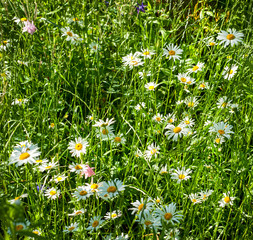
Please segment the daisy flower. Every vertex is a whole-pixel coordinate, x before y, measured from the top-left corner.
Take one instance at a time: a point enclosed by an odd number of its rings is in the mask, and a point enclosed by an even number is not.
[[[79,210],[75,210],[74,208],[74,212],[70,214],[67,215],[70,216],[76,216],[81,215],[85,213],[85,211],[83,208]]]
[[[224,137],[216,137],[214,141],[214,143],[218,145],[224,143],[225,141]]]
[[[192,203],[194,204],[201,203],[202,202],[199,195],[197,193],[193,194],[193,193],[189,195],[189,197]]]
[[[10,41],[9,40],[5,40],[5,42],[4,40],[0,46],[0,49],[4,51],[6,51],[9,46],[10,48]]]
[[[172,175],[171,178],[172,179],[176,179],[177,181],[177,183],[179,183],[184,180],[185,182],[186,180],[191,178],[192,177],[188,175],[192,173],[193,172],[189,169],[186,169],[186,171],[184,166],[181,170],[180,168],[174,169],[174,172],[170,174]]]
[[[28,62],[26,62],[18,60],[17,62],[18,64],[28,66]]]
[[[135,152],[135,157],[137,158],[144,157],[144,155],[138,148]]]
[[[104,218],[107,220],[111,219],[115,219],[121,216],[122,216],[122,214],[120,210],[116,211],[116,210],[112,212],[107,212]]]
[[[160,223],[159,218],[147,211],[144,211],[138,214],[138,219],[135,221],[140,223],[139,224],[143,225],[144,229],[149,228],[155,231],[155,232],[162,227],[161,225],[161,221]]]
[[[26,22],[28,19],[24,17],[23,18],[19,18],[15,17],[13,19],[16,24],[17,22],[17,24]]]
[[[89,188],[90,187],[84,186],[80,186],[78,187],[77,187],[75,192],[72,194],[74,198],[75,197],[76,197],[78,201],[87,199],[89,197],[93,194],[92,193]]]
[[[37,235],[41,235],[41,230],[35,229],[31,232]]]
[[[209,83],[207,82],[202,82],[201,84],[200,82],[198,89],[209,89],[210,87],[209,88]]]
[[[225,108],[230,105],[231,101],[228,101],[228,99],[225,95],[224,97],[220,98],[217,103],[217,107],[220,108]]]
[[[69,177],[65,176],[66,175],[57,175],[59,176],[55,176],[55,177],[51,179],[51,181],[55,181],[55,183],[58,183],[65,180],[65,179]]]
[[[106,121],[104,121],[100,119],[98,120],[100,121],[95,121],[95,125],[94,123],[93,127],[100,127],[100,128],[109,126],[113,124],[114,122],[115,124],[115,120],[113,118],[109,120],[107,117]]]
[[[28,101],[28,99],[14,99],[11,104],[12,105],[19,105],[20,106],[27,103]]]
[[[191,118],[188,116],[186,116],[183,120],[183,124],[184,124],[189,127],[193,127],[195,123],[195,121]]]
[[[156,90],[154,89],[159,85],[153,82],[148,82],[150,83],[145,84],[145,86],[144,86],[147,90],[152,91]]]
[[[168,124],[174,123],[177,119],[174,113],[169,113],[165,118],[165,122],[170,123]]]
[[[89,45],[89,46],[91,50],[91,51],[96,52],[101,50],[101,46],[97,43],[93,42],[90,44]]]
[[[102,217],[100,216],[96,216],[92,218],[91,219],[89,225],[89,227],[85,230],[90,230],[90,232],[94,231],[94,230],[96,231],[99,227],[100,229],[101,225],[105,220],[101,220]]]
[[[44,194],[49,198],[47,199],[51,199],[54,200],[59,197],[60,193],[60,190],[56,188],[49,188],[51,189],[47,189]]]
[[[231,44],[232,47],[240,42],[244,42],[242,40],[244,36],[244,34],[236,31],[235,29],[228,29],[228,31],[223,31],[223,30],[218,34],[217,39],[221,41],[221,45],[223,42],[225,47]]]
[[[90,183],[92,184],[86,183],[86,184],[89,190],[93,193],[95,193],[99,191],[99,187],[101,187],[103,183],[102,182],[100,183]]]
[[[182,52],[184,51],[178,47],[177,46],[173,44],[170,44],[165,47],[167,48],[163,48],[163,56],[164,56],[170,60],[171,59],[176,60],[180,60]]]
[[[237,72],[238,66],[234,65],[233,65],[230,67],[226,66],[224,69],[224,70],[222,74],[224,78],[225,79],[229,80],[233,78],[233,77]]]
[[[80,173],[86,169],[86,165],[85,164],[73,163],[69,165],[70,171],[71,172]]]
[[[189,97],[185,99],[184,102],[189,108],[195,108],[199,103],[196,97]]]
[[[209,46],[213,47],[214,46],[218,44],[216,43],[213,37],[210,38],[208,38],[206,42],[206,45]]]
[[[102,182],[104,183],[99,187],[98,192],[100,197],[110,198],[114,197],[120,193],[118,192],[124,191],[125,189],[125,185],[123,185],[123,182],[117,179],[114,180],[106,182]]]
[[[176,204],[174,203],[172,203],[168,205],[164,207],[163,206],[160,210],[159,208],[155,210],[155,212],[159,218],[163,221],[167,223],[170,222],[173,224],[176,222],[177,223],[181,222],[180,221],[183,217],[183,215],[181,215],[181,211],[176,211]]]
[[[121,235],[116,237],[115,240],[125,240],[129,238],[127,234],[125,236],[124,233],[121,233]],[[112,238],[108,239],[108,240],[112,240],[110,239]]]
[[[180,83],[185,84],[190,81],[191,77],[187,75],[189,74],[187,73],[182,73],[184,74],[179,73],[177,76],[177,77],[180,82]]]
[[[69,226],[65,226],[65,227],[67,229],[63,230],[63,232],[70,233],[74,232],[78,230],[78,223],[73,223]]]
[[[230,106],[231,110],[228,112],[233,113],[236,111],[234,110],[239,108],[239,105],[237,104],[230,104]]]
[[[153,155],[156,159],[157,157],[160,152],[159,153],[160,148],[159,146],[155,146],[157,145],[153,143],[147,147],[147,149],[144,154],[146,158],[150,160],[152,157]]]
[[[146,72],[144,69],[143,71],[138,73],[139,74],[139,78],[142,79],[145,77],[151,76],[151,71]]]
[[[140,201],[138,200],[132,203],[130,203],[134,206],[133,208],[129,208],[129,210],[132,210],[132,214],[131,212],[132,216],[133,214],[141,212],[145,210],[146,211],[150,211],[152,208],[154,204],[151,202],[147,201],[142,198],[141,197]]]
[[[39,149],[36,144],[33,148],[32,146],[31,149],[22,147],[18,150],[13,150],[13,151],[10,157],[9,162],[10,160],[9,164],[16,164],[16,167],[18,167],[28,163],[31,164],[35,163],[37,157],[41,154],[38,150]]]
[[[14,228],[16,232],[18,232],[24,230],[25,230],[29,227],[30,223],[27,219],[25,222],[14,222],[13,225],[14,223]]]
[[[233,200],[234,202],[235,197],[232,197],[230,196],[230,192],[226,193],[223,193],[223,198],[219,201],[220,205],[220,207],[224,207],[230,205],[232,206],[233,204]]]
[[[62,33],[62,37],[64,36],[68,37],[66,39],[66,41],[73,41],[73,38],[75,34],[71,31],[69,27],[65,28],[63,28],[61,29]]]
[[[92,115],[88,115],[86,118],[91,121],[95,120],[94,119],[94,116]]]
[[[14,198],[15,199],[11,199],[10,202],[9,200],[10,204],[14,204],[19,205],[21,204],[21,201],[19,201],[23,198],[29,197],[28,196],[28,194],[23,194],[19,196]]]
[[[195,84],[195,79],[194,79],[190,77],[187,81],[186,84],[187,85],[191,85]]]
[[[69,24],[74,24],[72,23],[76,24],[75,23],[79,25],[80,26],[84,25],[83,24],[83,21],[76,17],[71,17],[73,18],[69,18],[67,22]]]
[[[97,128],[96,130],[97,134],[97,138],[101,138],[102,141],[109,141],[113,139],[114,137],[115,139],[115,136],[113,132],[113,127],[111,126],[107,126],[105,127]]]
[[[142,101],[139,105],[138,103],[135,107],[134,106],[135,110],[140,111],[140,110],[145,108],[146,104],[143,102]]]
[[[137,51],[135,54],[131,54],[133,53],[126,55],[128,56],[123,57],[122,60],[124,66],[130,66],[128,67],[133,68],[135,66],[139,66],[144,64],[144,62],[142,62],[140,58],[138,58],[139,55]]]
[[[164,174],[168,174],[167,165],[166,165],[162,167],[159,173],[162,175]]]
[[[124,137],[124,133],[123,135],[122,133],[117,135],[113,138],[115,139],[112,139],[112,144],[118,146],[122,144],[124,145],[126,143],[126,139]]]
[[[89,145],[87,141],[84,139],[80,137],[79,137],[74,140],[76,141],[70,141],[68,149],[69,149],[71,154],[73,154],[70,156],[73,156],[80,157],[82,153],[83,154],[86,154],[86,149]]]
[[[49,162],[50,163],[44,162],[46,163],[42,162],[44,163],[38,167],[39,169],[39,171],[44,172],[44,171],[48,171],[58,166],[58,163],[57,163],[53,161]]]
[[[155,51],[147,49],[142,49],[142,51],[141,52],[137,52],[138,55],[144,57],[144,59],[151,59],[151,56],[155,54]]]
[[[184,125],[186,124],[180,124],[177,126],[172,125],[174,124],[169,124],[164,128],[169,130],[165,133],[165,134],[169,140],[171,137],[173,141],[176,141],[183,136],[187,135],[188,131],[188,128]]]
[[[158,123],[162,123],[164,119],[163,116],[163,114],[162,116],[159,112],[158,114],[154,115],[152,119],[154,121]]]
[[[168,233],[165,229],[165,233],[164,240],[171,240],[169,239],[174,240],[179,240],[180,238],[180,231],[177,229],[171,229]]]
[[[210,127],[209,132],[212,133],[216,133],[218,137],[225,137],[229,139],[230,138],[230,134],[233,134],[234,132],[230,130],[234,127],[231,125],[229,125],[223,122],[217,122],[219,123],[214,123],[213,126]]]
[[[192,68],[188,69],[188,73],[193,73],[194,72],[195,73],[199,71],[203,71],[202,70],[204,66],[204,63],[198,62],[197,65],[193,66]]]
[[[200,194],[200,197],[202,201],[206,201],[208,198],[213,192],[213,190],[205,190],[207,191],[202,191],[198,194]]]

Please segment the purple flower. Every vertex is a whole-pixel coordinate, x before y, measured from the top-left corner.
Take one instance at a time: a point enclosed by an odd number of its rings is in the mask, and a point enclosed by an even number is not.
[[[109,6],[109,2],[107,1],[105,1],[106,6],[108,7]]]
[[[27,32],[32,35],[37,29],[34,24],[33,21],[31,22],[28,20],[24,22],[25,27],[24,25],[23,30],[23,32]]]
[[[148,5],[144,5],[143,2],[140,4],[138,4],[137,8],[136,6],[137,12],[139,15],[139,11],[145,12],[144,6],[145,7]]]

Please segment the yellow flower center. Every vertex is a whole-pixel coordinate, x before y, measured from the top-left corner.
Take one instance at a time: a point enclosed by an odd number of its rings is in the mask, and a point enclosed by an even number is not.
[[[110,132],[106,129],[103,129],[102,132],[103,135],[106,135]]]
[[[3,41],[3,43],[5,46],[8,42],[9,41]]]
[[[20,19],[22,22],[27,21],[27,18],[22,18]]]
[[[99,221],[95,220],[92,224],[93,229],[94,228],[98,226],[99,225]]]
[[[50,193],[51,197],[52,196],[56,194],[56,191],[55,190],[51,190]]]
[[[205,88],[205,84],[201,83],[203,84],[200,84],[200,88]]]
[[[98,188],[99,187],[97,183],[96,185],[95,183],[91,185],[90,188],[93,189],[93,190]]]
[[[156,199],[156,203],[160,203],[160,199]]]
[[[189,102],[188,105],[189,107],[193,107],[194,106],[194,102]]]
[[[233,34],[229,34],[225,37],[229,40],[231,40],[235,39],[235,36]]]
[[[167,174],[169,172],[165,171],[162,171],[161,174]]]
[[[138,63],[138,61],[132,60],[131,63],[133,65],[137,65]]]
[[[36,160],[36,163],[42,163],[44,161],[42,160]]]
[[[191,84],[193,82],[189,81],[188,80],[187,84]]]
[[[186,120],[185,123],[186,124],[190,124],[190,121]]]
[[[121,142],[121,138],[119,137],[115,137],[114,141],[117,143],[120,143]]]
[[[90,120],[93,120],[94,119],[92,115],[90,118]]]
[[[192,69],[192,71],[195,71],[199,69],[199,67],[198,66],[194,66]]]
[[[218,144],[220,143],[220,138],[218,138],[214,141]]]
[[[144,205],[143,203],[138,206],[138,210],[141,211],[143,209]]]
[[[79,21],[79,19],[78,18],[74,18],[71,20],[75,21]]]
[[[218,133],[222,135],[226,133],[225,132],[224,130],[218,130]]]
[[[95,49],[96,51],[97,47],[96,44],[95,46],[94,44],[93,49]]]
[[[114,186],[109,186],[111,187],[107,188],[107,192],[109,193],[112,192],[112,193],[116,192],[117,188]]]
[[[150,55],[150,52],[148,51],[144,52],[143,55],[146,55],[144,56],[149,55]]]
[[[176,54],[176,52],[172,50],[170,50],[169,53],[170,56],[172,56]]]
[[[19,199],[21,197],[19,196],[17,197],[15,197],[15,201]]]
[[[67,35],[71,37],[73,36],[72,32],[68,32],[70,31],[66,32]]]
[[[82,214],[82,211],[77,211],[75,214],[77,215]]]
[[[161,120],[161,118],[160,117],[156,117],[156,121],[160,122]]]
[[[196,199],[192,199],[192,203],[193,201],[194,203],[198,201]]]
[[[181,82],[186,82],[187,81],[186,78],[182,77],[181,80]]]
[[[230,197],[226,196],[224,199],[225,204],[226,203],[229,203],[230,201]]]
[[[117,217],[117,214],[114,213],[110,216],[113,218]]]
[[[183,174],[181,174],[177,177],[181,180],[185,178],[185,175]]]
[[[57,181],[61,181],[63,178],[61,177],[57,177]]]
[[[38,235],[39,233],[39,232],[35,230],[34,232],[33,230],[33,233]]]
[[[164,217],[166,220],[170,220],[172,218],[172,214],[170,213],[166,213],[164,216]]]
[[[24,153],[23,153],[19,156],[19,160],[24,160],[30,157],[30,154],[26,152]]]
[[[72,231],[76,228],[73,226],[67,229],[70,231]]]
[[[78,193],[82,196],[83,196],[87,194],[88,193],[84,190],[83,190]]]
[[[75,149],[79,151],[82,150],[83,147],[81,143],[79,143],[75,145]]]
[[[80,170],[83,169],[81,165],[76,165],[75,168],[76,170]]]
[[[55,125],[56,124],[52,123],[49,125],[53,128]]]
[[[17,225],[15,229],[17,230],[15,231],[19,231],[23,229],[24,228],[23,225],[19,224],[21,225]]]
[[[157,149],[152,149],[150,153],[153,155],[153,154],[157,153]]]
[[[3,77],[7,77],[7,75],[5,73],[1,73],[2,78]]]
[[[53,166],[49,166],[45,167],[45,169],[51,169],[52,167]]]
[[[181,132],[182,129],[179,127],[175,127],[173,130],[174,133],[177,133]]]
[[[227,103],[224,102],[222,105],[223,108],[227,106]]]
[[[148,88],[149,90],[153,90],[154,88],[154,86],[149,86]]]
[[[64,117],[65,119],[68,118],[68,114],[67,113]]]
[[[171,119],[169,119],[168,123],[172,123],[173,121],[172,117]]]
[[[153,223],[150,221],[145,221],[144,225],[145,224],[147,226],[151,225]]]
[[[213,42],[208,43],[211,45],[209,46],[214,46],[216,44]]]
[[[233,74],[233,70],[231,70],[230,69],[229,74]]]

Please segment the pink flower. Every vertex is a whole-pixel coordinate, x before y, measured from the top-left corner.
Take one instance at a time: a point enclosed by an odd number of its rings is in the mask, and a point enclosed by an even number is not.
[[[81,175],[85,175],[85,179],[87,179],[87,178],[92,176],[96,174],[95,173],[92,169],[93,169],[95,168],[90,168],[89,165],[86,165],[86,168],[82,171],[80,175],[83,176]]]
[[[33,21],[31,22],[28,20],[24,22],[25,27],[24,25],[23,30],[23,32],[27,32],[32,35],[37,29],[34,24]]]

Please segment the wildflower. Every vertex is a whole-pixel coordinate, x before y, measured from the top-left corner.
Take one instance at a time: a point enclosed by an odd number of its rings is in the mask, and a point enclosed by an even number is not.
[[[104,139],[105,141],[109,141],[113,139],[114,137],[115,139],[115,136],[113,132],[113,127],[111,126],[104,126],[106,127],[101,127],[97,129],[96,130],[97,134],[97,138],[101,138],[102,142]]]
[[[85,211],[83,208],[79,210],[75,210],[74,208],[74,212],[70,214],[67,215],[70,216],[76,216],[81,215],[85,213]]]
[[[100,128],[109,126],[115,122],[115,120],[113,118],[109,120],[107,117],[106,121],[101,120],[101,118],[98,122],[97,120],[93,126],[94,127],[100,127]]]
[[[29,34],[33,35],[33,34],[37,29],[34,24],[33,21],[31,22],[28,20],[24,22],[24,26],[22,31],[24,32],[28,32]]]
[[[20,105],[20,106],[28,102],[28,100],[26,99],[14,99],[12,103],[10,104],[15,105]]]
[[[144,102],[140,102],[142,103],[138,104],[135,106],[135,110],[140,111],[142,109],[144,109],[146,104]]]
[[[59,176],[55,176],[55,177],[51,179],[51,181],[55,181],[55,183],[58,183],[65,180],[65,179],[69,177],[65,176],[66,175],[57,175]]]
[[[84,200],[91,196],[92,194],[92,193],[88,187],[86,186],[80,186],[78,187],[77,187],[75,192],[72,195],[77,198],[78,202],[80,200]]]
[[[138,72],[140,79],[143,79],[145,77],[151,76],[151,71],[146,72],[144,69],[142,72]]]
[[[103,182],[101,186],[99,187],[98,192],[100,197],[105,198],[110,198],[114,197],[120,193],[118,192],[124,191],[125,189],[125,185],[123,185],[123,182],[117,179],[114,180],[106,182]]]
[[[65,226],[66,229],[62,231],[68,233],[74,232],[78,230],[78,223],[73,223],[69,226]]]
[[[31,164],[35,163],[37,157],[40,155],[39,148],[35,145],[30,144],[31,148],[22,147],[18,148],[15,148],[12,153],[9,160],[10,160],[9,164],[13,164],[16,163],[16,167],[18,167],[24,164],[30,163]]]
[[[22,22],[23,23],[27,21],[28,21],[27,18],[24,17],[19,19],[20,18],[15,17],[13,18],[14,22],[18,24]]]
[[[185,84],[190,81],[191,77],[187,75],[189,74],[185,73],[182,73],[184,74],[179,73],[177,76],[177,77],[180,82],[180,83]]]
[[[100,219],[103,217],[99,216],[94,216],[96,217],[91,218],[89,226],[87,229],[88,231],[89,229],[91,233],[94,229],[95,231],[102,226],[100,225],[105,221]]]
[[[237,104],[230,104],[230,111],[228,112],[233,113],[236,111],[234,110],[239,108],[239,105]]]
[[[92,183],[90,184],[86,183],[87,186],[89,190],[93,193],[94,193],[98,192],[100,187],[101,187],[103,183]]]
[[[213,126],[210,127],[209,132],[213,133],[213,132],[217,134],[218,137],[225,137],[229,139],[230,138],[230,134],[233,134],[234,132],[230,130],[234,127],[233,126],[223,123],[225,122],[220,122],[218,123],[214,123]]]
[[[166,165],[162,167],[159,173],[162,174],[160,175],[167,174],[168,173],[167,166],[168,165]]]
[[[62,33],[62,37],[66,36],[66,38],[67,36],[66,41],[70,41],[72,44],[76,44],[82,41],[82,37],[81,39],[77,34],[75,34],[71,31],[69,27],[65,28],[62,28],[61,30],[63,34]]]
[[[202,70],[204,66],[204,63],[198,62],[197,65],[193,66],[192,68],[188,69],[188,73],[193,73],[194,72],[195,73],[199,71],[203,71]]]
[[[68,19],[67,23],[70,24],[79,24],[77,25],[81,26],[83,25],[83,21],[81,20],[77,17],[72,17]]]
[[[195,108],[199,103],[197,99],[197,97],[189,97],[185,99],[184,102],[189,108]]]
[[[17,62],[18,64],[28,66],[28,62],[26,62],[18,60]]]
[[[23,198],[29,197],[28,196],[28,194],[23,194],[19,196],[14,198],[15,199],[13,199],[9,201],[11,203],[9,204],[13,204],[20,205],[21,203],[21,201],[19,201]]]
[[[210,37],[212,38],[208,38],[206,42],[207,46],[213,47],[214,46],[217,44],[214,39],[215,38]]]
[[[231,102],[232,101],[228,101],[228,99],[225,95],[224,97],[220,98],[217,103],[217,107],[220,108],[225,108],[229,106]]]
[[[133,214],[141,212],[145,210],[146,211],[150,211],[152,209],[153,203],[148,201],[145,201],[142,197],[139,202],[139,200],[138,200],[132,203],[130,203],[134,206],[133,208],[129,208],[129,210],[132,210],[132,213],[130,214]]]
[[[138,222],[143,225],[144,229],[149,228],[155,231],[156,233],[157,231],[157,230],[161,228],[161,221],[160,223],[159,218],[147,211],[144,211],[138,214],[138,220],[135,221]]]
[[[173,222],[179,223],[180,221],[183,217],[183,215],[181,215],[181,211],[176,211],[176,204],[174,203],[172,203],[168,205],[167,206],[156,209],[155,212],[159,218],[163,221],[167,223],[170,222],[173,224],[175,223]]]
[[[49,128],[53,128],[52,129],[55,127],[55,123],[50,123]]]
[[[137,7],[136,7],[138,15],[140,11],[141,11],[145,13],[145,7],[148,5],[144,5],[143,2],[140,4],[139,3]]]
[[[80,173],[86,169],[86,165],[85,164],[73,163],[69,165],[70,171],[71,172]]]
[[[195,193],[194,195],[193,193],[189,195],[189,197],[192,203],[194,204],[201,203],[202,202],[199,195]]]
[[[200,83],[198,88],[201,89],[209,89],[209,83],[207,82],[203,82],[201,83]]]
[[[218,145],[224,143],[222,142],[226,142],[225,141],[224,137],[216,136],[214,143]]]
[[[88,115],[86,118],[91,121],[95,120],[94,119],[93,115]]]
[[[38,167],[41,172],[48,171],[58,166],[58,163],[53,161],[52,161],[48,163],[44,163]]]
[[[168,44],[170,45],[166,46],[166,48],[163,48],[163,56],[166,56],[166,58],[170,59],[168,60],[173,59],[175,62],[176,58],[178,60],[180,60],[181,56],[180,55],[182,54],[183,50],[178,47],[177,46],[173,44]]]
[[[13,223],[16,234],[17,233],[23,230],[25,230],[29,227],[30,223],[27,219],[26,221],[22,222],[16,222],[16,221]],[[11,232],[9,231],[8,231],[9,233]]]
[[[180,239],[179,235],[180,233],[178,229],[171,229],[168,233],[165,229],[165,233],[164,240],[170,240],[170,239],[174,240],[178,240]]]
[[[151,56],[155,54],[155,51],[150,50],[148,49],[144,49],[143,51],[143,48],[141,52],[137,52],[138,55],[144,57],[144,59],[151,59]]]
[[[80,157],[82,153],[83,154],[86,154],[86,149],[89,145],[87,141],[84,139],[80,137],[79,137],[74,140],[76,141],[70,141],[68,149],[69,149],[71,154],[73,154],[70,156],[73,156]]]
[[[121,233],[121,235],[116,237],[115,240],[125,240],[129,238],[127,234],[125,236],[124,233]]]
[[[152,120],[157,122],[158,123],[162,123],[164,119],[163,116],[163,114],[162,116],[159,112],[158,114],[154,115],[152,119]]]
[[[193,172],[189,169],[186,169],[186,171],[184,166],[181,170],[180,168],[174,169],[174,173],[171,173],[172,177],[171,175],[171,179],[176,179],[177,181],[177,183],[179,183],[184,180],[185,181],[189,179],[190,178],[192,177],[188,175],[192,173]]]
[[[233,76],[236,74],[238,67],[239,66],[233,65],[230,67],[226,66],[224,69],[224,70],[222,74],[224,78],[225,79],[229,80],[233,78]]]
[[[111,219],[115,219],[121,216],[122,216],[122,215],[121,211],[117,210],[119,211],[107,212],[104,218],[108,220]]]
[[[236,31],[235,29],[228,29],[228,31],[227,32],[222,30],[218,35],[217,39],[220,40],[221,40],[221,45],[223,42],[225,47],[229,45],[230,43],[232,47],[235,45],[236,45],[240,42],[242,42],[242,38],[244,37],[244,34]]]
[[[93,42],[88,46],[90,47],[91,51],[96,52],[101,50],[101,46],[97,43]]]
[[[177,119],[174,113],[169,113],[165,118],[165,122],[170,123],[168,124],[174,123]]]
[[[123,134],[122,133],[117,135],[113,138],[115,139],[112,139],[112,144],[118,146],[122,144],[125,144],[126,143],[126,139],[125,139]]]
[[[177,141],[179,136],[181,139],[181,137],[186,135],[188,131],[188,128],[184,125],[186,124],[180,124],[177,126],[172,125],[174,124],[169,124],[164,128],[169,130],[165,133],[165,134],[169,140],[171,137],[173,141]]]
[[[54,188],[51,188],[45,191],[45,196],[49,197],[47,198],[50,199],[54,200],[59,197],[60,193],[60,190],[56,188],[52,187]]]
[[[195,84],[195,79],[194,79],[190,77],[187,81],[186,84],[187,85],[191,85]],[[185,87],[187,87],[186,85]]]
[[[9,40],[5,40],[5,42],[4,40],[0,46],[0,49],[4,51],[6,51],[9,46],[10,48],[10,41]]]
[[[135,153],[135,157],[138,158],[143,157],[144,156],[142,152],[138,149],[137,149]]]
[[[138,59],[139,53],[137,52],[134,54],[131,53],[126,56],[122,58],[123,65],[125,66],[129,66],[130,68],[130,69],[134,67],[134,66],[138,66],[143,65],[143,63],[139,57]]]
[[[156,90],[154,89],[159,85],[153,82],[149,82],[151,83],[144,84],[146,85],[144,86],[147,90],[152,91]]]
[[[41,231],[37,229],[35,229],[31,232],[37,235],[41,235]]]
[[[85,167],[81,173],[80,175],[83,176],[81,175],[85,175],[85,179],[87,179],[87,178],[92,176],[95,175],[95,172],[91,169],[95,169],[88,166],[90,165],[85,165]]]
[[[233,204],[233,200],[234,202],[235,197],[231,197],[230,194],[230,192],[226,193],[228,194],[224,193],[223,194],[224,197],[219,201],[220,205],[220,207],[224,207],[230,205],[232,206]]]
[[[160,148],[159,146],[155,146],[157,145],[153,143],[147,147],[147,149],[144,154],[146,158],[150,160],[152,157],[153,155],[156,159],[157,157],[160,152],[159,153]]]
[[[213,193],[213,190],[205,190],[207,191],[202,191],[198,194],[200,194],[200,197],[202,201],[206,201],[209,196]]]

